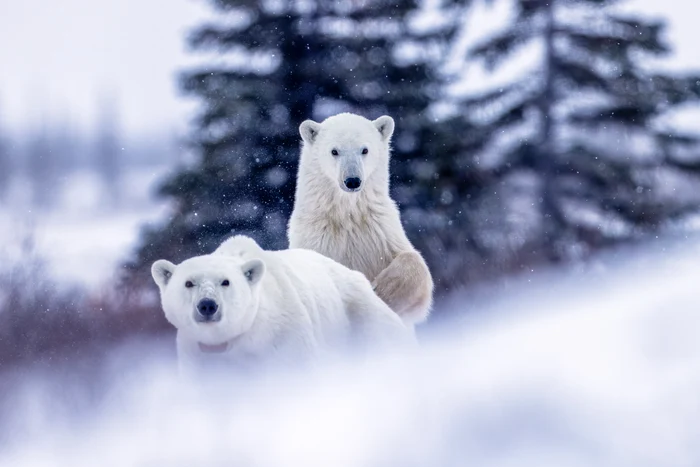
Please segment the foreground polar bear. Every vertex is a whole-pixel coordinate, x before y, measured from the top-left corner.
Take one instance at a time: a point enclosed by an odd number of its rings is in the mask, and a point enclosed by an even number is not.
[[[181,367],[189,369],[206,354],[219,353],[223,359],[243,364],[266,360],[279,361],[303,361],[318,356],[323,349],[340,348],[349,344],[409,344],[413,338],[410,331],[385,303],[375,295],[369,282],[364,276],[312,251],[304,250],[264,251],[252,238],[237,236],[227,240],[212,254],[191,258],[177,265],[165,260],[157,260],[152,267],[152,276],[160,290],[163,310],[167,318],[177,329],[177,347]]]
[[[390,141],[394,128],[394,120],[387,115],[371,121],[354,114],[344,113],[328,118],[322,124],[307,119],[299,128],[303,143],[296,187],[295,203],[288,230],[290,248],[308,248],[329,257],[354,270],[362,272],[371,282],[378,296],[408,323],[417,323],[426,319],[432,302],[433,281],[425,262],[407,238],[401,223],[398,208],[389,195],[389,161]]]

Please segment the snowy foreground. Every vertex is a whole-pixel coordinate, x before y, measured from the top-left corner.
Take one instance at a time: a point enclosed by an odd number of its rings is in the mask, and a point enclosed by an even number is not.
[[[584,273],[542,275],[510,285],[506,293],[481,293],[486,298],[460,297],[443,306],[470,308],[463,319],[429,332],[419,353],[401,358],[379,358],[368,364],[336,362],[310,374],[281,374],[247,380],[221,377],[197,384],[181,384],[173,374],[172,361],[156,350],[133,346],[120,353],[105,371],[110,389],[93,407],[80,402],[89,395],[54,377],[38,376],[16,388],[0,423],[0,466],[317,466],[321,467],[366,466],[700,466],[700,298],[698,266],[700,244],[685,242],[622,255]]]

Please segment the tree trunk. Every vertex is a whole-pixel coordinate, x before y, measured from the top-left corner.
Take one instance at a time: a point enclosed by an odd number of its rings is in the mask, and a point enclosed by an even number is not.
[[[556,153],[553,140],[554,136],[554,125],[552,108],[556,99],[555,85],[556,69],[556,63],[554,46],[555,36],[555,0],[546,0],[543,37],[544,45],[544,59],[543,68],[544,84],[539,104],[541,127],[539,146],[540,148],[537,167],[541,178],[541,190],[540,194],[541,202],[542,228],[543,233],[542,244],[543,252],[550,261],[558,261],[562,259],[561,252],[556,249],[556,237],[564,227],[556,201],[555,187],[556,167],[555,161]]]

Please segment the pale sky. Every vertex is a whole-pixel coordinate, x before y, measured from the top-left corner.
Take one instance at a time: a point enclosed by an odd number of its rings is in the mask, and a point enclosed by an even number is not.
[[[43,114],[57,120],[69,120],[72,124],[89,129],[95,119],[97,103],[101,94],[112,93],[117,99],[123,128],[129,135],[141,135],[164,130],[185,131],[192,115],[193,102],[184,101],[177,88],[176,74],[190,59],[185,52],[185,33],[209,14],[207,0],[0,0],[0,126],[18,130],[27,128]],[[671,21],[670,39],[677,50],[672,62],[674,66],[700,68],[700,52],[696,51],[700,36],[697,32],[700,8],[694,0],[631,0],[627,8],[639,8],[645,12],[665,16]]]
[[[187,109],[178,93],[175,74],[186,61],[184,37],[190,26],[198,24],[208,10],[206,0],[0,0],[0,123],[15,129],[24,128],[45,112],[53,119],[69,119],[73,124],[89,127],[94,118],[99,97],[104,94],[115,94],[124,130],[131,134],[143,134],[166,128],[184,128],[187,123]]]

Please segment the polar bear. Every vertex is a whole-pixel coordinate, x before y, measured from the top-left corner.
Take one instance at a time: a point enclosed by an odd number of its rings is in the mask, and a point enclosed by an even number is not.
[[[420,254],[409,241],[401,223],[398,208],[389,195],[389,166],[390,140],[394,130],[394,120],[387,115],[372,121],[347,112],[329,118],[320,123],[309,120],[303,122],[299,129],[303,142],[297,180],[294,208],[288,226],[288,237],[290,248],[307,248],[323,254],[354,270],[360,271],[370,280],[377,295],[408,324],[416,324],[426,319],[432,303],[433,283],[428,267]]]
[[[246,365],[260,361],[306,361],[315,359],[325,349],[330,350],[352,344],[409,344],[413,339],[410,331],[393,311],[375,295],[369,282],[363,275],[313,251],[298,249],[278,251],[265,251],[250,237],[236,236],[225,241],[213,254],[194,257],[176,265],[166,260],[158,260],[151,267],[152,276],[160,290],[162,306],[167,320],[177,328],[178,361],[185,371],[200,363],[205,354],[222,354],[220,360]]]

